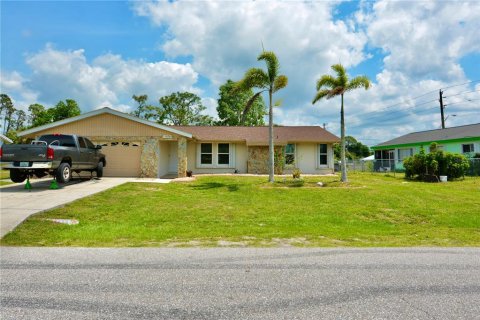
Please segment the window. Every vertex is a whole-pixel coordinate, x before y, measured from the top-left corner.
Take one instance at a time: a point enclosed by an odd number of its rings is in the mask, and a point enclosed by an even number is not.
[[[87,148],[91,149],[95,149],[95,146],[89,139],[85,138],[84,139],[87,146]]]
[[[465,153],[475,152],[474,148],[474,144],[462,144],[462,152]]]
[[[413,155],[413,149],[411,148],[406,148],[402,149],[398,149],[398,161],[403,161],[404,159]]]
[[[295,144],[287,144],[285,147],[285,164],[288,165],[294,165],[295,163]]]
[[[80,148],[86,148],[86,145],[84,139],[82,137],[78,137],[79,147]]]
[[[47,142],[48,146],[49,145],[54,142],[54,145],[59,145],[65,147],[76,147],[76,145],[73,136],[67,135],[58,134],[55,134],[51,135],[47,135],[41,136],[38,140]]]
[[[230,154],[229,149],[229,144],[227,143],[222,143],[218,144],[218,164],[221,165],[228,165],[229,163]]]
[[[322,166],[327,166],[328,164],[328,156],[327,149],[328,151],[327,144],[319,144],[319,148],[318,146],[319,152],[319,165]]]
[[[198,143],[196,146],[196,166],[199,168],[235,168],[235,144],[225,143]]]
[[[201,150],[200,163],[203,164],[212,164],[213,156],[213,151],[212,144],[210,143],[202,143],[201,146]]]

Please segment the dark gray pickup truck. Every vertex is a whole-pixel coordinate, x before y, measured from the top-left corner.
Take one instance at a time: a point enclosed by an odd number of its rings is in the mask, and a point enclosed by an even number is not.
[[[3,145],[0,151],[0,156],[1,162],[8,162],[1,168],[10,170],[10,177],[13,182],[22,182],[30,176],[42,177],[48,174],[55,176],[58,182],[65,183],[69,181],[71,177],[72,171],[78,173],[82,171],[96,172],[97,177],[103,177],[103,169],[106,165],[106,160],[105,155],[100,152],[101,146],[95,146],[89,139],[75,135],[53,134],[41,136],[38,140],[31,141],[31,144],[17,144]]]

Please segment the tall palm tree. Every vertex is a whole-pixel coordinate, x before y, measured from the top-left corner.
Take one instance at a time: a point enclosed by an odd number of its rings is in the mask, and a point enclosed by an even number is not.
[[[284,75],[279,75],[279,63],[275,54],[270,51],[263,51],[257,58],[258,61],[264,60],[267,68],[266,72],[259,68],[251,68],[247,70],[243,78],[236,83],[236,90],[246,90],[257,89],[261,90],[257,92],[248,100],[242,115],[242,124],[244,123],[248,112],[256,99],[264,92],[268,92],[269,98],[269,182],[274,182],[274,153],[273,130],[273,106],[272,102],[273,94],[279,90],[287,86],[288,82],[288,78]]]
[[[365,76],[359,76],[349,80],[348,76],[344,67],[340,64],[335,64],[330,67],[337,73],[337,78],[330,75],[323,75],[317,82],[317,87],[316,85],[317,92],[312,102],[313,105],[318,101],[324,98],[329,99],[340,95],[341,97],[341,158],[341,182],[348,182],[346,169],[345,148],[345,132],[344,109],[344,94],[349,91],[360,88],[370,89],[370,80]]]

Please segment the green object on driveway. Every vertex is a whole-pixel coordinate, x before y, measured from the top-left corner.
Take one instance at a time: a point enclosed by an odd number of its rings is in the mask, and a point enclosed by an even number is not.
[[[50,185],[49,189],[50,189],[54,190],[59,189],[58,183],[57,183],[56,179],[53,179]]]
[[[29,190],[33,189],[32,188],[31,184],[28,178],[27,177],[27,181],[24,187],[24,189]]]

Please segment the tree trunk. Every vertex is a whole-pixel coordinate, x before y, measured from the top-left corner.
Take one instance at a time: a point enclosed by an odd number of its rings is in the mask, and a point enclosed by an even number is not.
[[[273,113],[272,100],[273,88],[270,88],[269,93],[269,182],[273,183],[274,181],[274,151],[273,132]]]
[[[341,94],[341,181],[344,182],[348,182],[347,176],[346,161],[345,131],[344,110],[344,96],[345,95]]]

